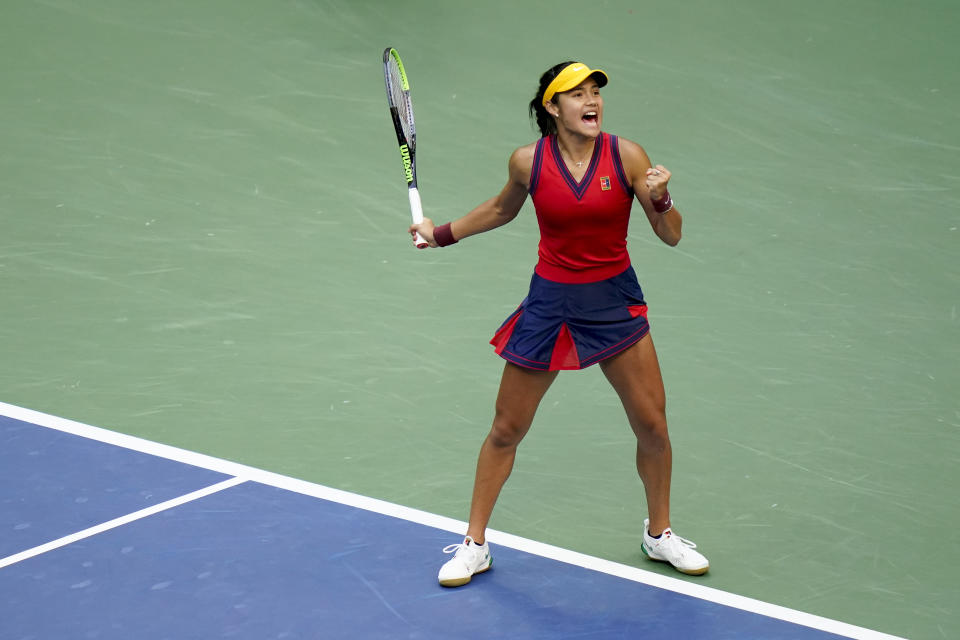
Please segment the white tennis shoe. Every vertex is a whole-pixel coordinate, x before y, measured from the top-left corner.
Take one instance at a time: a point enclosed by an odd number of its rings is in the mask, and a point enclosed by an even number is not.
[[[709,562],[705,556],[695,550],[696,544],[674,534],[670,528],[665,529],[659,538],[652,538],[649,533],[649,519],[644,519],[643,541],[641,547],[644,553],[653,560],[668,562],[681,572],[690,575],[703,575],[709,570]]]
[[[492,564],[488,543],[477,545],[471,537],[467,536],[463,543],[450,545],[442,549],[445,554],[453,553],[454,557],[448,561],[441,567],[438,578],[440,585],[447,587],[454,587],[461,586],[470,582],[473,575],[484,572],[491,568]]]

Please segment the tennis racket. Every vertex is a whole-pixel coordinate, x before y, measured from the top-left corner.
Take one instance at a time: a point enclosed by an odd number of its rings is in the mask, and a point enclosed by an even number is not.
[[[422,206],[417,185],[417,179],[415,159],[416,143],[416,132],[408,80],[400,56],[395,49],[388,47],[383,54],[383,62],[387,96],[389,108],[396,133],[408,188],[409,201],[413,222],[417,224],[423,221]],[[414,242],[417,248],[427,248],[428,244],[417,232]]]

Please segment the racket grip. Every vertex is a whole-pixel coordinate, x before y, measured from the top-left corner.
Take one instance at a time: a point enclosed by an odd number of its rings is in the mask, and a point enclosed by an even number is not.
[[[420,224],[423,220],[422,205],[417,187],[410,187],[408,191],[411,213],[414,224]],[[414,241],[415,246],[420,249],[426,248],[430,244],[417,232]]]

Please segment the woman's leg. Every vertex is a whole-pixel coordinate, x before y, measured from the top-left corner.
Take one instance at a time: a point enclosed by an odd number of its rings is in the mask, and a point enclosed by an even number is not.
[[[541,400],[557,375],[557,371],[540,371],[523,368],[507,362],[504,369],[496,402],[495,415],[491,429],[481,448],[477,465],[467,535],[479,544],[483,544],[487,525],[502,487],[512,471],[517,447],[528,431]]]
[[[644,485],[650,522],[649,527],[650,534],[656,536],[670,526],[670,489],[672,469],[672,453],[665,412],[665,395],[663,381],[652,339],[649,334],[624,351],[600,363],[601,369],[619,396],[625,409],[630,425],[637,438],[636,463],[638,473]]]

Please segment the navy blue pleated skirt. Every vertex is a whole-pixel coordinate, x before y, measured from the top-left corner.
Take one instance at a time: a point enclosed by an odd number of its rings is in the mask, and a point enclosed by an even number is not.
[[[520,305],[502,324],[490,342],[501,357],[522,367],[540,370],[568,370],[585,368],[621,352],[648,334],[647,307],[633,268],[629,266],[625,271],[611,278],[593,283],[571,284],[550,281],[536,274],[532,276],[529,293]]]

